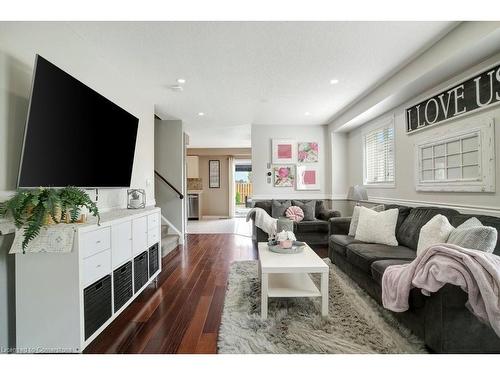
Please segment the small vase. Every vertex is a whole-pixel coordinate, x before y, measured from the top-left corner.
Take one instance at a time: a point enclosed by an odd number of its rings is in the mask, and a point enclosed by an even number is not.
[[[291,240],[283,240],[279,242],[279,246],[284,249],[290,249],[292,247],[293,243],[293,241]]]

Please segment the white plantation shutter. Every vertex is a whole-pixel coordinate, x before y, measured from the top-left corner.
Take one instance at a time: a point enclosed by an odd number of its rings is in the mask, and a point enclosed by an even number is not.
[[[392,121],[389,125],[366,133],[364,137],[365,174],[365,184],[393,184],[395,180],[394,142],[394,129]]]

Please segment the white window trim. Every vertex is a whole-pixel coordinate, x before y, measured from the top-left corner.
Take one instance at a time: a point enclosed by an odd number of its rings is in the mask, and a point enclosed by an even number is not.
[[[495,192],[496,187],[495,172],[495,138],[494,129],[495,127],[493,119],[487,119],[482,121],[479,125],[471,126],[468,122],[465,127],[460,127],[458,131],[447,135],[422,141],[415,144],[415,183],[416,191],[433,192],[483,192],[488,193]],[[421,180],[420,167],[421,160],[420,153],[422,149],[431,146],[462,137],[479,133],[480,153],[480,177],[478,180],[458,181],[444,181],[440,182],[436,181],[425,182]]]
[[[362,135],[362,145],[361,145],[363,152],[363,185],[367,188],[396,188],[396,141],[395,122],[395,118],[393,114],[367,127],[363,130]],[[394,182],[379,182],[381,183],[369,182],[367,181],[366,160],[366,147],[365,138],[368,134],[383,128],[392,128],[394,133],[393,145],[394,161]]]

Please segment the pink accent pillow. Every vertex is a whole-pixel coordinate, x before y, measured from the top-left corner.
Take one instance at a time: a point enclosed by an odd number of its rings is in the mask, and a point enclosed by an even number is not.
[[[286,210],[285,214],[287,218],[295,222],[299,222],[303,220],[304,216],[304,212],[303,211],[300,207],[296,206],[291,206]]]

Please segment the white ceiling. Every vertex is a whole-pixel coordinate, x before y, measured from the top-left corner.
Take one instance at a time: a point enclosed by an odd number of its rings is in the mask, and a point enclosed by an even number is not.
[[[182,119],[190,136],[192,147],[249,147],[251,124],[311,125],[328,123],[334,116],[358,99],[439,39],[454,26],[454,22],[101,22],[68,23],[71,28],[90,43],[126,77],[133,80],[139,92],[152,97],[159,117]],[[183,92],[172,92],[167,86],[175,84],[178,78],[186,79]],[[331,86],[330,80],[335,78],[341,82]],[[198,112],[204,112],[205,116],[199,117]]]

